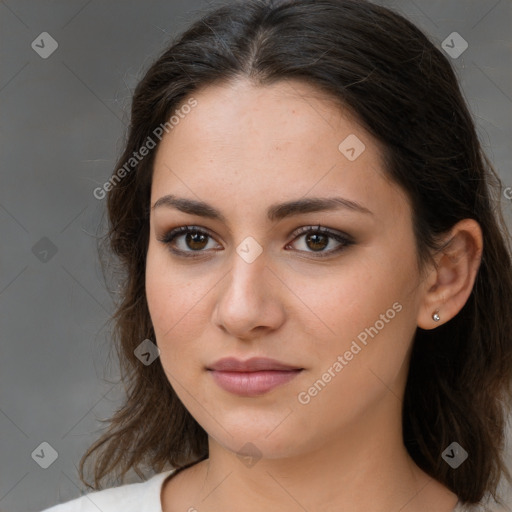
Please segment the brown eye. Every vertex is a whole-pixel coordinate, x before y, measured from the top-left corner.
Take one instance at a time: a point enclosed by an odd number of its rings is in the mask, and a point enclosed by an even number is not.
[[[347,235],[332,231],[322,226],[310,227],[303,227],[297,232],[293,234],[297,235],[293,242],[301,238],[304,238],[304,242],[305,250],[299,250],[299,252],[313,253],[317,253],[316,256],[319,257],[329,256],[335,253],[338,253],[354,243],[354,241]],[[329,245],[332,240],[339,245],[331,250],[325,250]],[[288,244],[287,247],[289,247],[293,244]]]
[[[208,235],[200,233],[190,232],[185,235],[185,245],[193,250],[201,250],[206,246]]]
[[[172,230],[158,240],[167,245],[171,251],[176,254],[195,257],[194,252],[199,254],[206,252],[205,250],[207,247],[210,240],[213,240],[212,236],[204,230],[196,228],[193,226],[182,226]],[[181,244],[177,243],[181,240]]]
[[[323,250],[327,246],[329,241],[329,237],[323,234],[314,233],[312,234],[308,234],[305,239],[308,247],[315,251],[319,250]]]

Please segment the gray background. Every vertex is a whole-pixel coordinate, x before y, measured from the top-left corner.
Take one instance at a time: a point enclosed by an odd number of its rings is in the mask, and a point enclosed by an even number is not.
[[[117,374],[115,358],[109,358],[108,318],[114,309],[102,277],[96,250],[97,237],[104,232],[103,201],[93,198],[93,189],[108,180],[121,149],[133,88],[153,58],[164,48],[170,37],[187,26],[208,3],[199,1],[11,0],[0,2],[0,100],[1,104],[0,277],[1,368],[0,375],[0,511],[35,511],[80,495],[82,488],[75,469],[84,450],[99,435],[99,418],[107,418],[119,403],[121,389],[114,383]],[[475,117],[480,137],[506,186],[512,186],[512,64],[511,38],[512,2],[508,0],[407,0],[381,3],[403,12],[439,44],[455,30],[469,43],[469,48],[457,59],[453,60],[466,98]],[[58,48],[48,59],[42,59],[30,45],[43,32],[48,32],[58,43]],[[42,442],[48,442],[58,453],[58,459],[45,470],[30,456]],[[512,203],[504,199],[503,209],[510,224]]]

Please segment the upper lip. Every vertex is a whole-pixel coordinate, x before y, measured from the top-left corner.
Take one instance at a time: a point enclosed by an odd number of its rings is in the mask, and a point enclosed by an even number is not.
[[[287,371],[304,369],[296,366],[289,365],[273,359],[261,357],[254,357],[244,361],[239,360],[233,357],[227,357],[219,360],[207,367],[208,370],[242,372],[249,372],[269,370],[276,370]]]

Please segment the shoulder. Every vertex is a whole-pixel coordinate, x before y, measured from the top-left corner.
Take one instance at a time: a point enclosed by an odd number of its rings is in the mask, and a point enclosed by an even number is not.
[[[167,476],[173,473],[176,470],[171,470],[155,475],[144,482],[128,484],[89,493],[67,502],[53,506],[42,511],[43,512],[98,512],[99,509],[103,512],[161,512],[161,499],[160,494],[162,485]]]
[[[478,504],[469,504],[463,505],[463,504],[459,502],[453,512],[493,512],[493,509],[490,508],[482,503]]]

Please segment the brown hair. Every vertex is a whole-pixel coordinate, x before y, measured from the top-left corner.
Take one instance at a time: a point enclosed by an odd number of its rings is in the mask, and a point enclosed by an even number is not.
[[[187,98],[204,86],[244,76],[262,86],[284,79],[303,80],[342,102],[383,146],[387,175],[406,191],[411,200],[418,257],[422,267],[440,247],[437,240],[462,218],[473,218],[482,226],[484,241],[483,257],[470,298],[456,317],[434,330],[416,330],[403,406],[403,442],[417,465],[458,495],[463,503],[477,503],[488,493],[496,498],[501,475],[512,481],[503,457],[506,420],[511,405],[512,335],[512,276],[508,233],[498,206],[502,184],[480,145],[473,122],[448,59],[415,25],[391,10],[360,0],[319,0],[269,1],[245,0],[215,8],[183,33],[151,66],[135,90],[128,139],[116,169],[122,167]],[[111,419],[109,429],[87,451],[80,462],[80,478],[88,486],[99,490],[102,478],[116,473],[122,477],[131,469],[137,471],[144,465],[159,473],[165,466],[179,468],[208,457],[207,435],[182,404],[167,380],[159,359],[147,367],[134,356],[134,349],[146,338],[155,340],[145,294],[145,268],[149,231],[149,208],[154,150],[109,190],[107,201],[110,226],[106,240],[121,269],[120,303],[114,316],[116,340],[127,398]],[[471,454],[455,471],[441,458],[442,451],[455,440]],[[84,462],[95,453],[94,486],[84,480]]]

